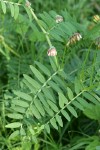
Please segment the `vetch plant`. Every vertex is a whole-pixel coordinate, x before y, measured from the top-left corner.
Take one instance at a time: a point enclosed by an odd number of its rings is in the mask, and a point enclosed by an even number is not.
[[[55,47],[51,47],[48,51],[48,53],[47,51],[48,56],[56,56],[57,55],[57,51],[56,51]]]
[[[100,68],[100,61],[99,59],[100,55],[100,51],[96,49],[94,45],[99,45],[99,43],[94,42],[99,36],[100,30],[100,26],[98,22],[92,30],[87,30],[86,26],[81,25],[70,16],[66,11],[62,11],[60,16],[54,10],[48,13],[44,12],[37,17],[37,16],[31,6],[33,5],[28,1],[23,5],[22,4],[5,1],[2,0],[1,3],[4,14],[6,13],[6,8],[8,5],[11,11],[11,16],[17,20],[20,15],[19,7],[24,6],[29,18],[28,24],[32,31],[32,38],[30,38],[36,46],[41,45],[36,49],[42,49],[43,53],[41,59],[40,59],[38,51],[36,51],[37,55],[33,64],[29,62],[30,66],[30,71],[25,71],[26,67],[25,63],[21,64],[16,60],[12,61],[9,68],[9,72],[10,84],[12,79],[12,75],[16,79],[18,76],[18,81],[20,88],[13,90],[12,86],[9,91],[14,92],[9,96],[5,96],[6,105],[7,109],[6,116],[11,120],[6,123],[5,127],[11,129],[10,139],[18,138],[16,137],[20,136],[24,139],[28,139],[36,144],[38,140],[38,135],[42,134],[42,132],[50,133],[50,129],[58,130],[65,126],[65,122],[69,122],[74,118],[72,117],[78,118],[80,112],[91,108],[91,103],[94,107],[100,104]],[[25,70],[18,75],[20,68]],[[30,60],[25,56],[25,59],[29,61]],[[16,65],[12,65],[14,62]],[[16,72],[18,69],[18,73]]]

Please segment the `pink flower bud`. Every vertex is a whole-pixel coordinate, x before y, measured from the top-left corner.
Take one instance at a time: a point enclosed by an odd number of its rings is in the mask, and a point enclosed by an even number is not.
[[[31,5],[31,3],[27,0],[26,0],[26,4],[25,2],[26,7],[30,7]]]
[[[63,21],[63,17],[59,15],[57,15],[56,18],[56,23],[59,23]]]
[[[69,46],[71,44],[77,43],[76,42],[81,40],[82,38],[81,34],[79,33],[74,33],[70,38],[67,43],[66,45]]]
[[[49,49],[47,53],[48,56],[56,56],[57,55],[57,51],[56,51],[55,47],[53,47]]]

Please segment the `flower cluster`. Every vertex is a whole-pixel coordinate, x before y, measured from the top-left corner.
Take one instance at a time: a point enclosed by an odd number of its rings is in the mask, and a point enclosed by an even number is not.
[[[63,21],[63,17],[59,15],[56,15],[56,23],[59,23]]]
[[[99,15],[95,15],[94,17],[93,15],[93,21],[97,23],[100,21],[100,16]]]
[[[57,54],[56,48],[55,47],[51,47],[47,52],[47,55],[50,56],[56,56]]]
[[[76,42],[81,40],[82,38],[81,34],[79,33],[74,33],[74,35],[72,35],[66,45],[69,46],[71,44],[76,43]]]
[[[31,3],[27,0],[26,0],[26,4],[25,2],[26,7],[30,7],[31,5]]]

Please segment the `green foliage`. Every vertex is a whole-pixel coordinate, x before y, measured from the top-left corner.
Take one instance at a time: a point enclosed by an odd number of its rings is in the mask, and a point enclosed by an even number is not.
[[[94,98],[91,94],[93,94],[90,92],[89,94],[88,89],[88,87],[86,91],[86,88],[81,89],[79,93],[75,94],[74,89],[73,87],[73,91],[66,85],[66,89],[64,89],[63,85],[60,85],[55,79],[59,77],[59,78],[63,80],[63,82],[66,82],[66,79],[62,78],[63,77],[59,75],[59,71],[60,72],[64,71],[61,69],[56,70],[55,73],[52,69],[51,72],[48,74],[52,74],[49,76],[44,73],[43,75],[41,72],[45,67],[47,69],[43,71],[45,72],[48,69],[42,64],[37,62],[38,66],[40,69],[37,70],[35,67],[31,66],[30,66],[33,76],[34,74],[34,79],[31,77],[27,75],[24,75],[24,82],[29,89],[30,89],[29,93],[26,93],[18,91],[14,91],[14,94],[18,96],[13,99],[12,100],[11,109],[13,110],[13,114],[8,115],[8,117],[15,119],[19,119],[15,116],[19,115],[20,123],[21,125],[21,122],[23,127],[24,125],[24,119],[27,120],[27,122],[28,124],[25,125],[31,124],[31,122],[28,122],[28,117],[29,118],[33,119],[33,115],[35,117],[34,120],[35,122],[35,118],[39,121],[38,119],[41,118],[40,121],[41,126],[44,128],[47,123],[49,127],[50,123],[55,129],[58,129],[58,125],[63,126],[63,121],[61,116],[59,115],[64,115],[64,116],[69,122],[70,118],[70,115],[72,115],[76,117],[78,117],[76,112],[75,107],[81,110],[88,106],[89,106],[89,109],[91,105],[88,102],[88,105],[87,104],[87,100],[94,104],[99,104],[99,103],[98,99]],[[16,107],[19,107],[24,110],[24,113],[18,114],[19,110],[15,110]],[[74,86],[73,82],[71,86],[72,87]],[[50,110],[53,112],[52,113],[48,111]],[[46,114],[47,112],[48,114],[47,116]],[[46,119],[47,117],[48,116],[48,119]],[[55,78],[52,77],[56,76],[55,77]],[[63,88],[64,90],[64,91],[62,90]],[[67,95],[64,94],[67,93]],[[36,134],[35,131],[34,134]],[[85,104],[86,102],[86,105],[83,104]],[[8,126],[9,128],[9,123]],[[14,103],[14,107],[13,105]]]
[[[100,126],[99,122],[100,106],[100,48],[95,41],[100,35],[100,23],[95,24],[87,19],[80,15],[80,10],[87,4],[85,9],[83,11],[84,17],[87,9],[90,5],[84,0],[83,2],[79,0],[77,5],[74,0],[68,2],[67,8],[69,11],[73,5],[73,12],[69,12],[65,10],[59,11],[50,10],[48,13],[44,11],[36,16],[35,11],[38,8],[34,6],[34,12],[31,7],[35,2],[30,6],[25,5],[23,1],[13,2],[0,0],[1,6],[1,11],[2,25],[0,22],[0,57],[2,61],[0,65],[3,71],[0,72],[0,89],[0,102],[1,106],[0,113],[1,113],[0,122],[1,129],[0,136],[0,144],[1,150],[6,149],[13,150],[18,149],[22,150],[27,149],[31,150],[32,149],[37,150],[41,149],[45,150],[49,149],[60,150],[66,150],[64,149],[73,150],[79,149],[92,150],[99,149],[100,144],[98,134]],[[50,49],[53,45],[57,51],[57,56],[47,56],[47,49]],[[57,11],[63,18],[64,21],[57,23],[56,18],[58,14]],[[75,37],[75,33],[77,33],[83,38]],[[93,26],[90,31],[89,27],[92,23]],[[37,2],[41,5],[43,1]],[[49,4],[46,2],[43,7]],[[7,27],[10,31],[7,32]],[[88,119],[88,118],[93,119],[93,121]],[[15,20],[11,19],[12,16]],[[54,4],[53,0],[51,4]],[[75,16],[71,15],[75,13]],[[23,2],[23,4],[19,3]]]
[[[99,122],[100,118],[99,113],[100,109],[100,105],[94,105],[96,106],[92,105],[91,104],[91,108],[87,109],[85,109],[84,114],[91,119],[98,120]]]
[[[11,11],[11,16],[14,17],[15,21],[16,20],[19,14],[19,6],[18,5],[20,4],[11,2],[1,0],[1,4],[3,13],[5,14],[6,12],[7,7],[9,6],[9,7]]]

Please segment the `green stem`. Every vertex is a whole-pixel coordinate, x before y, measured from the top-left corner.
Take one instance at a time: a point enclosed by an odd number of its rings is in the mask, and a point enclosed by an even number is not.
[[[52,46],[52,44],[49,37],[47,32],[46,31],[41,25],[37,17],[33,11],[31,7],[29,7],[30,10],[33,17],[41,29],[45,35],[48,43],[51,48]]]
[[[51,49],[52,45],[52,44],[48,35],[48,31],[47,33],[46,31],[41,25],[37,17],[33,11],[31,7],[29,7],[30,10],[33,17],[37,23],[38,25],[45,35],[47,41]],[[56,55],[54,58],[55,63],[57,66],[58,69],[59,67],[58,61]]]

